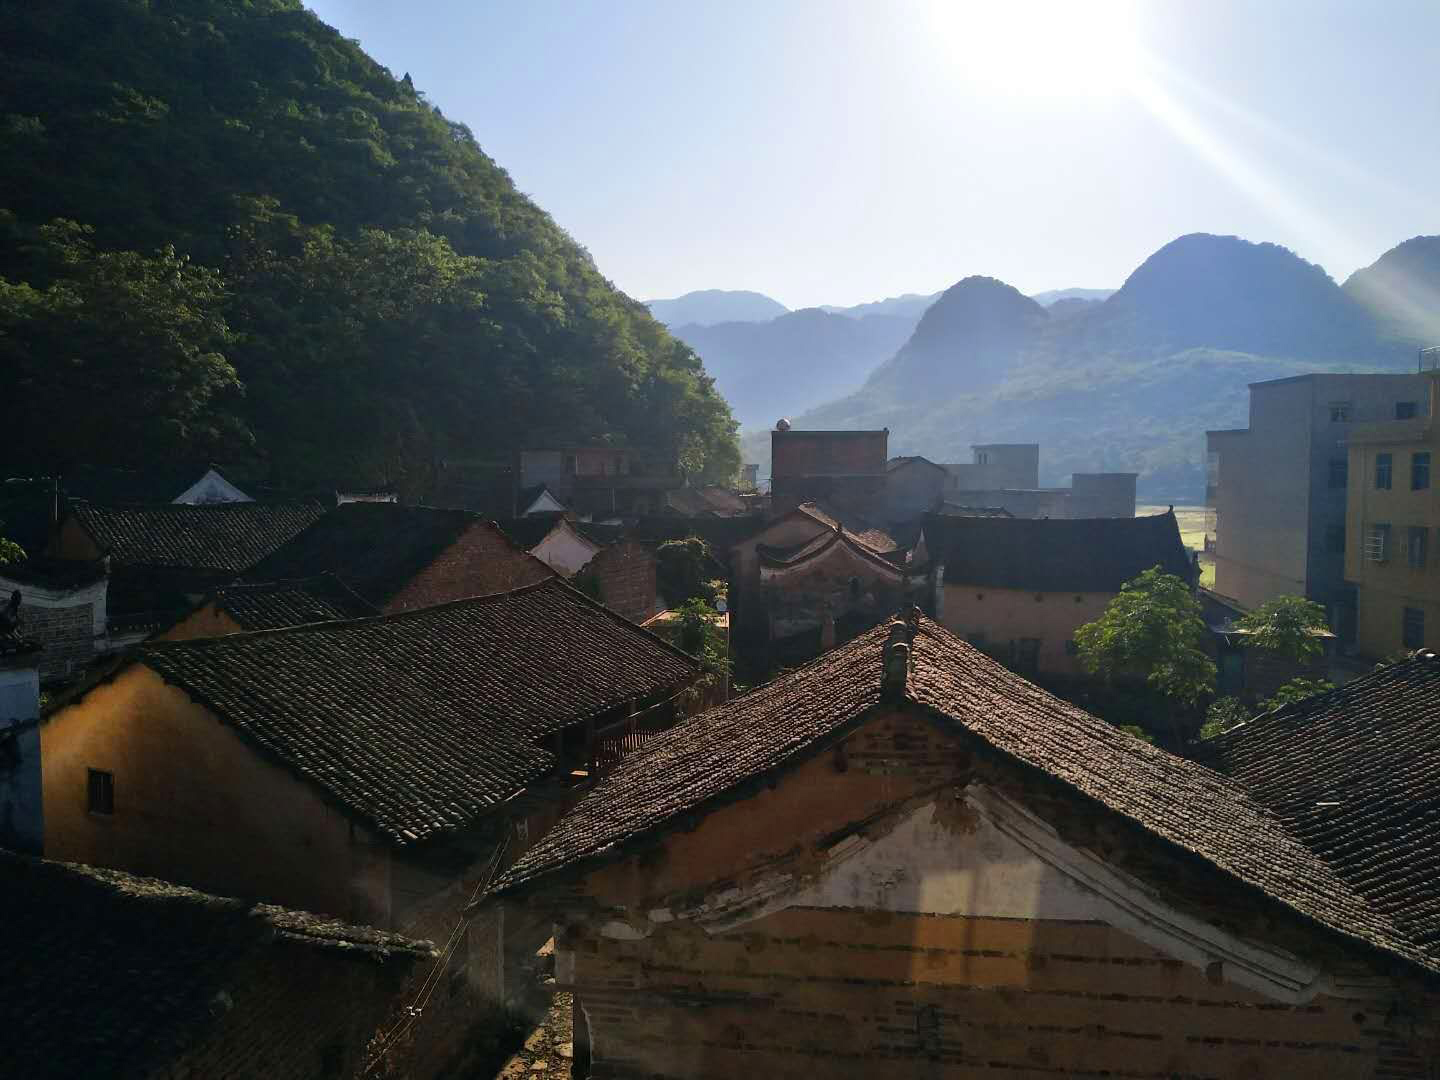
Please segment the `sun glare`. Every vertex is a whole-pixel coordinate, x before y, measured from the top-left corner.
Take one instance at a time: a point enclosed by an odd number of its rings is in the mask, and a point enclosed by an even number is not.
[[[1098,0],[1090,3],[1062,0],[937,0],[930,9],[936,38],[959,76],[974,82],[991,92],[1040,97],[1108,96],[1127,91],[1138,68],[1140,55],[1134,6],[1121,0]]]

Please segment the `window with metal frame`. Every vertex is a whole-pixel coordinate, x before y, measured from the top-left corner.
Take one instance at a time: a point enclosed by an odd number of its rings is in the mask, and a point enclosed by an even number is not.
[[[114,815],[114,782],[113,773],[92,768],[87,770],[87,809],[91,814]]]
[[[1424,569],[1427,560],[1428,536],[1428,528],[1411,526],[1407,530],[1407,557],[1408,565],[1413,569]]]
[[[1330,402],[1329,408],[1330,420],[1332,423],[1347,422],[1351,420],[1352,403],[1348,401]]]
[[[1424,490],[1430,488],[1430,476],[1431,456],[1430,452],[1414,452],[1411,457],[1411,490]]]
[[[1393,455],[1389,453],[1381,453],[1376,455],[1375,472],[1375,489],[1392,489]]]
[[[1389,557],[1391,526],[1387,523],[1377,523],[1370,526],[1366,537],[1365,556],[1368,561],[1378,563],[1386,562]]]

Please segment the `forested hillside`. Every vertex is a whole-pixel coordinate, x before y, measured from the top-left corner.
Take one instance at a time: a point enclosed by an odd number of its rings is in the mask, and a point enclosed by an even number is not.
[[[1440,281],[1434,243],[1406,242],[1342,289],[1320,268],[1275,245],[1200,234],[1178,238],[1152,255],[1104,302],[1046,309],[992,278],[968,278],[950,289],[928,311],[910,341],[854,394],[796,417],[797,428],[889,427],[891,453],[920,453],[941,461],[968,461],[972,442],[1031,441],[1042,443],[1042,482],[1062,483],[1073,470],[1138,471],[1142,493],[1155,500],[1193,501],[1202,493],[1204,430],[1245,424],[1249,383],[1311,371],[1414,370],[1414,347],[1427,334],[1425,321],[1400,315],[1424,310]],[[765,439],[747,440],[747,457],[768,461]]]
[[[399,80],[292,0],[0,0],[0,161],[0,399],[7,403],[7,468],[47,469],[74,459],[139,464],[180,455],[251,461],[277,482],[417,482],[440,458],[495,459],[522,442],[602,438],[668,447],[712,477],[730,476],[738,462],[731,415],[692,351],[604,278],[585,251],[515,187],[465,126],[447,120],[405,76]]]

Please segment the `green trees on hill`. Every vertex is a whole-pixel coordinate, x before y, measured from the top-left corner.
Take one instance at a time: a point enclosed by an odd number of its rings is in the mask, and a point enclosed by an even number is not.
[[[140,463],[177,452],[227,458],[253,454],[280,481],[350,478],[407,483],[437,457],[497,457],[520,441],[609,439],[670,449],[709,477],[729,477],[739,462],[730,412],[692,352],[601,276],[588,254],[516,188],[470,134],[292,0],[192,0],[188,3],[62,0],[42,5],[0,0],[0,153],[6,162],[7,241],[0,253],[0,398],[26,403],[25,467],[89,457]]]

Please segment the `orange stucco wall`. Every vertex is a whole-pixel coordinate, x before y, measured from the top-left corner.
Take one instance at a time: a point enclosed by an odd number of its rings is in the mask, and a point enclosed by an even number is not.
[[[843,742],[743,799],[719,808],[621,861],[593,870],[555,901],[561,913],[556,974],[575,992],[582,1055],[588,1039],[593,1077],[942,1078],[1003,1076],[1020,1080],[1079,1075],[1215,1078],[1425,1076],[1426,1059],[1410,1040],[1416,997],[1391,1010],[1401,991],[1370,972],[1368,996],[1277,1000],[1231,980],[1224,965],[1186,963],[1102,920],[936,914],[874,905],[856,893],[851,903],[763,907],[730,926],[702,925],[694,914],[756,888],[756,903],[773,903],[773,883],[791,880],[799,889],[822,878],[829,855],[849,832],[880,841],[887,815],[918,804],[947,805],[941,832],[955,837],[955,860],[966,850],[1006,873],[1003,852],[958,839],[979,834],[963,800],[943,799],[968,778],[966,749],[918,713],[892,712],[870,721]]]
[[[243,632],[243,628],[211,600],[205,603],[181,619],[173,626],[156,637],[161,640],[184,640],[219,637]]]
[[[1084,670],[1077,657],[1067,654],[1066,645],[1078,627],[1099,617],[1115,593],[1041,593],[948,583],[944,586],[941,622],[959,636],[980,643],[977,636],[982,635],[986,649],[1006,649],[1010,642],[1025,638],[1039,639],[1038,669],[1047,673],[1080,675]]]
[[[41,728],[46,857],[83,862],[166,878],[225,895],[236,895],[386,924],[388,856],[383,849],[370,849],[344,816],[280,767],[267,762],[232,729],[145,666],[136,664],[51,717]],[[114,815],[96,815],[87,811],[87,769],[110,771],[114,777]]]

